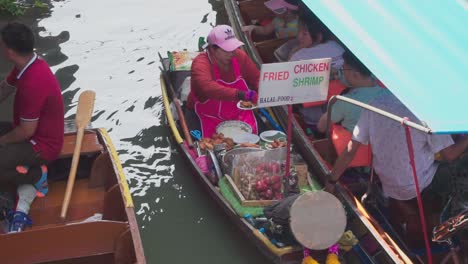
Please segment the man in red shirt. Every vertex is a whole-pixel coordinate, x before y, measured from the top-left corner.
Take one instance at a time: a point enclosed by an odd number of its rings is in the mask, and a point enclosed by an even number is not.
[[[208,40],[206,52],[201,53],[194,59],[191,69],[191,90],[187,104],[188,108],[195,111],[199,118],[202,126],[203,137],[210,137],[215,131],[217,125],[226,120],[241,120],[251,126],[253,133],[257,133],[257,126],[255,118],[251,110],[239,110],[236,105],[239,100],[250,101],[256,103],[260,72],[254,63],[245,52],[238,48],[244,44],[236,38],[233,30],[230,26],[224,25],[219,25],[212,29],[208,36]]]
[[[0,48],[3,56],[15,66],[5,80],[0,83],[0,102],[6,98],[16,89],[16,93],[14,101],[14,117],[13,124],[0,123],[0,186],[12,183],[19,186],[18,191],[19,198],[17,207],[10,221],[10,232],[20,231],[31,221],[26,214],[29,210],[29,206],[32,202],[37,189],[37,195],[42,196],[46,195],[48,191],[47,182],[47,169],[45,165],[57,158],[63,145],[64,125],[64,110],[62,94],[58,82],[46,62],[38,57],[34,50],[34,35],[28,27],[19,23],[9,23],[1,31],[1,37]]]

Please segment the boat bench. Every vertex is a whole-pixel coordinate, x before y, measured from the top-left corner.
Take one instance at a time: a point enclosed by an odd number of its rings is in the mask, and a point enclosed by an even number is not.
[[[100,143],[96,132],[92,131],[85,131],[82,142],[81,147],[81,155],[86,154],[90,154],[102,152],[104,148]],[[72,157],[76,143],[76,136],[78,136],[74,133],[72,134],[65,134],[64,139],[64,143],[62,149],[60,153],[59,158]]]
[[[108,167],[113,165],[107,163],[109,153],[104,153],[104,147],[99,141],[98,134],[94,131],[85,131],[82,142],[80,155],[94,155],[99,154],[96,158],[92,158],[93,164],[88,172],[84,172],[88,175],[86,178],[76,179],[69,210],[68,219],[80,219],[86,216],[90,216],[95,212],[103,212],[104,195],[108,189],[115,184],[115,176],[107,175],[106,171],[113,171]],[[58,218],[60,212],[67,180],[53,180],[49,182],[49,193],[46,197],[35,200],[31,207],[30,214],[34,221],[36,227],[41,225],[60,222]],[[69,164],[70,160],[73,154],[76,143],[76,133],[65,134],[64,139],[64,144],[58,159],[62,159],[64,163]],[[55,165],[51,164],[50,166],[60,166],[61,164]],[[79,206],[85,204],[84,208]]]
[[[271,39],[258,42],[255,42],[254,44],[259,54],[262,59],[263,63],[273,63],[278,61],[274,55],[274,51],[279,47],[291,39],[278,39],[274,38],[276,39]]]
[[[273,13],[267,8],[264,4],[265,1],[261,0],[257,0],[251,1],[252,0],[248,0],[244,1],[238,1],[238,5],[246,25],[250,25],[253,22],[258,21],[256,22],[261,22],[260,19],[273,19],[274,17]]]

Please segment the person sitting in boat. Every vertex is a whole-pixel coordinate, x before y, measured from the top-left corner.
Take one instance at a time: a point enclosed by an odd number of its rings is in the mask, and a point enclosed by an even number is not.
[[[366,103],[383,94],[389,92],[387,88],[382,88],[367,68],[351,51],[347,50],[343,55],[344,63],[338,72],[340,82],[349,89],[343,96]],[[337,101],[331,108],[331,114],[330,119],[332,131],[331,136],[333,144],[337,153],[341,153],[351,138],[351,134],[360,116],[361,108],[343,101]],[[369,147],[362,146],[355,158],[350,165],[351,167],[366,166],[370,166],[370,152]],[[317,128],[321,133],[325,133],[327,128],[327,111],[320,118]]]
[[[400,232],[405,232],[406,238],[414,238],[421,241],[419,216],[417,210],[416,191],[404,127],[399,123],[386,117],[371,111],[363,109],[353,131],[352,138],[345,149],[339,156],[334,165],[325,188],[328,192],[333,192],[335,184],[353,159],[360,146],[372,144],[373,166],[380,180],[384,195],[389,197],[390,212],[395,212],[390,218]],[[441,201],[447,202],[447,196],[451,193],[452,199],[450,216],[455,215],[468,208],[468,155],[464,154],[468,146],[468,135],[464,135],[455,143],[450,135],[427,134],[410,127],[414,154],[414,163],[422,196],[423,202],[433,208]],[[411,121],[422,124],[410,110],[391,93],[385,93],[371,101],[370,105],[401,117],[408,117]],[[445,161],[439,162],[434,160],[434,154],[439,152]],[[420,236],[413,235],[409,232],[414,232]]]
[[[297,40],[297,45],[291,49],[288,55],[288,61],[296,61],[321,58],[328,57],[332,58],[331,66],[335,69],[339,69],[343,64],[342,54],[344,53],[344,48],[336,41],[332,39],[333,35],[325,25],[310,11],[302,13],[299,19],[299,32],[296,38]]]
[[[36,195],[43,196],[48,193],[47,178],[47,169],[46,164],[57,158],[62,148],[64,137],[64,110],[62,94],[56,78],[45,61],[34,52],[34,36],[31,30],[26,25],[12,22],[6,25],[1,31],[1,50],[4,57],[15,65],[6,79],[0,83],[0,103],[16,90],[14,101],[13,123],[0,123],[0,178],[1,186],[12,184],[18,187],[18,202],[10,219],[9,232],[22,231],[31,221],[27,215],[30,206]]]
[[[264,3],[266,7],[272,11],[276,15],[271,22],[263,26],[259,25],[251,25],[243,26],[242,30],[250,35],[253,33],[264,36],[271,35],[274,31],[276,38],[280,39],[295,38],[298,32],[298,12],[300,0],[271,0]]]
[[[206,52],[200,53],[193,61],[191,69],[191,89],[188,100],[187,105],[189,109],[194,109],[200,120],[203,137],[209,137],[216,132],[217,125],[224,121],[231,120],[239,120],[244,122],[252,128],[252,133],[258,133],[256,120],[252,110],[240,110],[237,106],[237,102],[240,100],[256,103],[258,96],[257,94],[260,74],[258,69],[254,63],[246,53],[238,47],[244,44],[235,37],[233,29],[227,25],[218,25],[212,29],[207,38],[207,46]]]
[[[344,48],[334,40],[332,40],[332,34],[324,24],[310,11],[308,11],[301,16],[299,22],[299,33],[297,37],[297,43],[289,53],[289,61],[294,61],[324,58],[332,58],[331,64],[333,73],[343,66],[343,58]],[[315,131],[320,118],[326,109],[326,102],[320,102],[316,103],[305,103],[299,110],[306,125]],[[345,88],[335,80],[330,80],[328,96],[330,97],[340,93]]]

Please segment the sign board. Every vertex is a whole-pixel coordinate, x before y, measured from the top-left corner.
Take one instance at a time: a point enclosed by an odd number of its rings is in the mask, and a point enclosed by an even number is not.
[[[262,64],[261,68],[258,99],[258,107],[266,107],[290,104],[295,104],[299,103],[324,101],[327,97],[331,64],[331,58],[325,58],[321,59],[317,59],[278,63],[266,64]]]

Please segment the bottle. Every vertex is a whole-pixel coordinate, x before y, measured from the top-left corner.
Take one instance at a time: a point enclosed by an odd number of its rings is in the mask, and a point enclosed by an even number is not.
[[[265,217],[256,217],[254,220],[256,225],[258,225],[268,222],[268,219]]]
[[[245,214],[244,218],[253,226],[255,227],[255,223],[256,224],[253,218],[250,213],[246,213],[248,214]]]
[[[279,248],[285,247],[285,244],[281,242],[276,240],[276,239],[272,238],[274,239],[271,239],[271,242],[276,246]]]
[[[204,37],[199,37],[198,42],[198,48],[199,52],[202,52],[204,49],[204,45],[205,47],[206,42]]]

